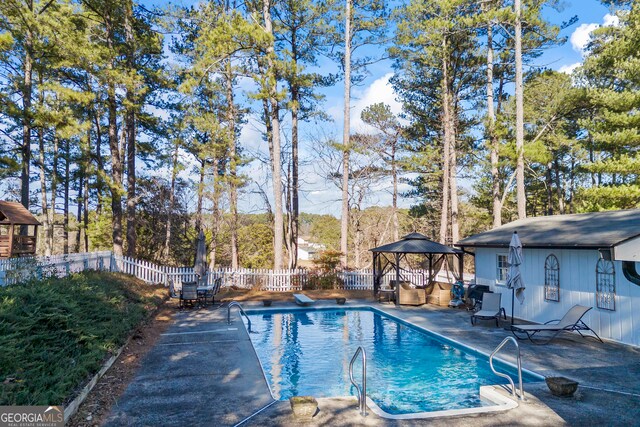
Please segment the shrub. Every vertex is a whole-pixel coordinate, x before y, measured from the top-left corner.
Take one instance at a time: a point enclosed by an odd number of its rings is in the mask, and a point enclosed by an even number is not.
[[[0,405],[56,405],[64,403],[88,379],[97,372],[105,359],[125,342],[128,335],[149,313],[161,303],[166,292],[163,287],[151,286],[127,275],[95,272],[86,272],[62,278],[52,278],[0,288]]]

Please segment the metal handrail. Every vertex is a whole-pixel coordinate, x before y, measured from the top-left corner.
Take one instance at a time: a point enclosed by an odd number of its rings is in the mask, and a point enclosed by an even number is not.
[[[516,392],[515,385],[512,379],[509,375],[503,373],[497,372],[493,365],[493,358],[504,345],[509,341],[513,342],[516,347],[517,351],[517,365],[519,384],[520,394],[519,399],[524,401],[524,395],[522,375],[521,360],[520,348],[518,342],[514,338],[509,336],[504,339],[495,349],[491,354],[489,358],[490,367],[494,374],[507,379],[511,385],[512,395],[516,398]]]
[[[350,380],[353,385],[356,389],[358,395],[358,399],[360,410],[362,416],[367,416],[366,409],[366,353],[364,349],[360,346],[356,351],[351,360],[349,366],[349,374]],[[353,374],[353,365],[357,358],[358,354],[362,354],[362,389],[357,385],[354,379]]]
[[[227,315],[227,323],[230,324],[231,322],[230,316],[232,307],[237,307],[242,315],[244,315],[247,320],[248,324],[248,331],[251,332],[251,321],[249,317],[244,310],[241,304],[235,301],[231,301],[227,306],[228,310]]]

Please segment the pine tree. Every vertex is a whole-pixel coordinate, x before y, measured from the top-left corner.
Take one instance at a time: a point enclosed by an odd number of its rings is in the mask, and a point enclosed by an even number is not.
[[[421,139],[440,153],[441,158],[438,162],[440,170],[440,221],[439,240],[444,243],[457,240],[459,232],[458,219],[458,194],[456,178],[460,145],[469,124],[463,116],[463,99],[473,100],[478,87],[476,70],[480,60],[476,55],[476,41],[472,36],[474,29],[469,20],[475,11],[475,3],[464,0],[432,0],[424,1],[416,0],[403,9],[398,28],[397,48],[392,51],[397,59],[398,75],[395,80],[395,86],[400,91],[403,102],[415,120],[429,120],[419,126],[429,126]],[[422,103],[419,107],[406,105]],[[416,131],[409,131],[415,136]]]
[[[344,14],[338,27],[342,30],[339,34],[343,37],[344,49],[337,57],[344,72],[344,101],[343,118],[342,157],[341,236],[340,251],[342,252],[341,263],[343,267],[347,267],[348,259],[349,189],[351,144],[350,139],[351,90],[353,85],[362,82],[367,66],[380,59],[365,55],[355,56],[365,47],[383,43],[386,36],[389,12],[383,0],[346,0]]]
[[[596,155],[591,162],[584,165],[584,170],[599,177],[594,185],[579,192],[582,209],[593,210],[634,208],[640,207],[640,158],[638,152],[640,145],[640,134],[636,112],[640,107],[640,68],[639,64],[640,40],[640,4],[632,2],[627,6],[626,2],[619,2],[620,6],[617,12],[620,21],[619,25],[599,28],[593,32],[594,39],[589,46],[588,55],[584,63],[583,70],[587,94],[592,110],[591,116],[584,119],[583,123],[588,132],[587,145]]]

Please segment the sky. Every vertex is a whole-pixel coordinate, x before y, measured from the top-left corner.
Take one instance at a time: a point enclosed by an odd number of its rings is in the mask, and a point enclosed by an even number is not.
[[[300,207],[303,212],[318,213],[326,213],[339,216],[341,203],[339,189],[332,183],[324,179],[325,172],[319,166],[322,162],[318,161],[316,146],[318,137],[333,136],[341,142],[343,105],[343,86],[341,82],[335,86],[324,90],[325,99],[323,109],[334,121],[329,123],[309,124],[303,125],[301,129],[301,160],[302,186],[300,198]],[[601,25],[614,25],[617,19],[609,13],[609,9],[598,1],[590,0],[563,0],[560,11],[549,8],[544,10],[544,16],[551,22],[558,25],[576,15],[578,19],[576,23],[562,31],[561,36],[567,37],[567,42],[562,45],[547,49],[541,57],[537,58],[534,65],[569,73],[581,64],[585,47],[589,40],[589,33]],[[401,107],[389,82],[389,78],[393,75],[392,62],[383,60],[370,68],[368,77],[361,86],[353,88],[351,122],[352,133],[360,131],[369,131],[360,119],[360,113],[367,106],[377,102],[383,102],[389,105],[394,113],[400,113]],[[241,144],[252,148],[248,150],[266,157],[266,144],[261,139],[259,127],[254,123],[242,131]],[[367,205],[391,205],[390,181],[380,183],[371,187]],[[264,209],[263,200],[246,193],[239,205],[244,212],[256,212]],[[266,164],[258,162],[252,162],[247,169],[250,175],[264,184],[268,182]],[[410,207],[416,200],[400,197],[399,201],[400,207]],[[324,70],[336,67],[327,61],[320,61],[320,68]],[[266,184],[261,186],[272,199],[270,187]],[[461,186],[469,188],[471,183],[461,180]],[[408,185],[402,184],[399,191],[405,191],[409,189]],[[290,131],[285,119],[284,132]],[[250,185],[245,191],[254,191],[254,186]]]
[[[326,156],[319,155],[319,142],[332,138],[340,142],[342,138],[343,82],[338,82],[335,86],[322,90],[325,99],[321,108],[333,121],[301,124],[300,133],[300,163],[301,177],[300,208],[302,212],[339,215],[341,206],[341,192],[335,184],[327,179]],[[558,24],[567,21],[573,16],[577,16],[578,21],[560,34],[568,39],[563,45],[547,49],[534,65],[569,73],[582,63],[584,46],[588,43],[590,32],[602,25],[616,25],[616,17],[611,15],[607,7],[595,0],[561,0],[562,10],[545,9],[543,14],[551,23]],[[246,213],[264,212],[266,208],[264,193],[273,206],[273,195],[270,184],[267,144],[262,139],[262,126],[255,117],[250,116],[240,135],[240,145],[245,148],[245,153],[252,161],[241,171],[249,178],[248,185],[240,192],[239,209]],[[395,114],[399,114],[402,109],[388,80],[393,74],[392,61],[379,61],[368,68],[369,74],[362,84],[352,88],[351,115],[351,132],[372,132],[362,122],[359,115],[365,107],[377,102],[387,103]],[[391,204],[390,179],[371,186],[364,206],[386,206]],[[183,173],[183,177],[196,181],[195,162],[189,154],[182,153],[182,161],[189,166]],[[316,72],[338,72],[337,65],[328,59],[320,59]],[[247,93],[252,90],[252,84],[247,80],[239,82],[240,97],[246,98]],[[287,116],[283,123],[283,136],[286,144],[290,139],[290,124]],[[405,197],[399,197],[399,206],[407,208],[418,201]],[[169,176],[168,170],[144,171],[152,175]],[[190,210],[195,210],[196,199],[194,192],[189,195]],[[161,6],[167,3],[150,0],[142,2],[148,6]],[[194,0],[178,0],[174,5],[181,6],[193,4]],[[459,179],[460,186],[470,191],[471,182]],[[399,184],[400,193],[411,188],[406,184]]]

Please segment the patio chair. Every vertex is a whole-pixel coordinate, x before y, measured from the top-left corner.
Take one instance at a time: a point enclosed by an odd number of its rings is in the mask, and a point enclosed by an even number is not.
[[[181,291],[180,296],[180,308],[184,307],[184,306],[188,301],[192,306],[199,301],[197,287],[198,287],[197,282],[183,282]]]
[[[198,289],[202,290],[200,295],[205,305],[210,300],[211,304],[215,304],[215,296],[220,290],[222,282],[222,278],[220,277],[215,279],[212,286],[203,286]]]
[[[506,321],[506,312],[501,306],[501,293],[484,293],[482,297],[482,308],[471,315],[471,324],[475,326],[474,319],[477,323],[477,319],[488,320],[495,319],[496,323],[496,326],[499,326],[499,321],[501,314]]]
[[[519,339],[528,339],[535,344],[547,344],[561,332],[567,332],[576,331],[583,337],[588,337],[595,338],[601,342],[603,342],[596,332],[583,322],[582,319],[587,312],[593,308],[579,305],[575,305],[559,320],[553,320],[549,321],[544,324],[524,325],[512,325],[511,330],[515,337]],[[538,339],[534,340],[534,336],[540,332],[549,332],[553,334],[547,339]],[[580,331],[591,331],[594,335],[585,335]],[[517,334],[526,334],[526,337],[522,335]]]
[[[424,289],[417,288],[413,288],[406,282],[400,282],[399,295],[399,304],[404,305],[421,305],[426,304],[426,293]]]

